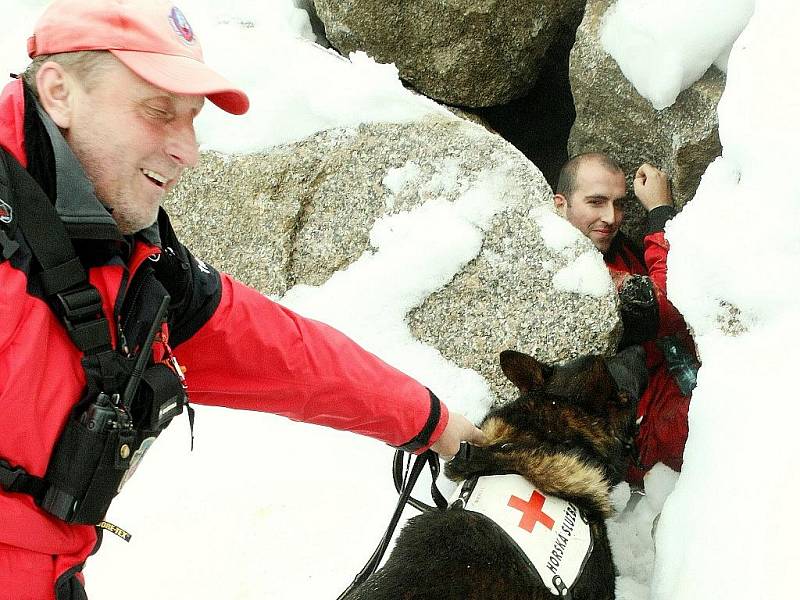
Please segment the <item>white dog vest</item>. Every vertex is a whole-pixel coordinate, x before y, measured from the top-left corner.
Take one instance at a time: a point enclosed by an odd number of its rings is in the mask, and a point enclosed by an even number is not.
[[[542,493],[523,477],[517,474],[487,475],[468,479],[460,484],[451,498],[450,508],[462,508],[483,514],[500,526],[527,557],[542,581],[556,596],[565,597],[580,575],[593,546],[590,528],[575,505],[565,500]]]

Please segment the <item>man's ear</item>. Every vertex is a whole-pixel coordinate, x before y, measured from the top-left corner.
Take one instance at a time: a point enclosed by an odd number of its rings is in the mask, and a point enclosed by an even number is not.
[[[554,194],[554,206],[559,215],[563,216],[564,218],[565,214],[567,204],[567,200],[565,196],[561,194]]]
[[[37,89],[41,105],[59,128],[64,130],[69,129],[71,121],[77,83],[60,64],[53,61],[46,61],[39,69],[36,76]]]

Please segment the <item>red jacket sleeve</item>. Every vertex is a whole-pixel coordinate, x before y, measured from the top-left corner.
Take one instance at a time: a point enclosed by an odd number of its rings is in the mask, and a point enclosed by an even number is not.
[[[276,413],[294,420],[317,424],[370,436],[392,445],[420,452],[440,438],[448,420],[448,409],[421,384],[385,363],[336,330],[322,323],[302,317],[222,273],[222,293],[220,303],[210,320],[195,334],[175,350],[176,357],[185,367],[190,400],[196,403]]]
[[[670,206],[654,208],[648,215],[649,232],[644,236],[644,256],[648,275],[652,281],[659,308],[659,322],[658,337],[686,332],[687,327],[683,317],[668,299],[667,294],[667,256],[669,249],[669,244],[664,235],[664,227],[666,223],[675,213],[674,209]]]

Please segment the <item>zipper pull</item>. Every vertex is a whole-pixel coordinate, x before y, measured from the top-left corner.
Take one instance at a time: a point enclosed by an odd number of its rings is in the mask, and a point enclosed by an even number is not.
[[[168,330],[165,326],[162,330],[160,341],[164,348],[166,358],[160,362],[164,364],[174,372],[178,378],[185,394],[185,405],[190,428],[190,451],[193,450],[194,442],[194,428],[195,412],[193,407],[189,403],[189,391],[185,376],[186,367],[180,365],[171,348],[168,343]]]
[[[117,316],[117,331],[118,335],[119,345],[123,353],[126,357],[130,357],[130,351],[128,346],[126,337],[124,333],[121,321],[121,316]]]
[[[164,348],[164,355],[165,357],[161,362],[170,368],[175,373],[188,397],[188,388],[185,377],[186,367],[180,365],[171,348],[168,343],[168,331],[165,326],[162,330],[160,341]]]

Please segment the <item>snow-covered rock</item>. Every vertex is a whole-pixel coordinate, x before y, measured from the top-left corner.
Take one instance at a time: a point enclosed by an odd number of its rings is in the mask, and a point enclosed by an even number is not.
[[[502,104],[522,95],[535,84],[542,57],[565,21],[578,20],[584,0],[503,0],[462,0],[447,2],[431,2],[424,0],[389,2],[381,0],[314,0],[317,12],[324,23],[328,40],[344,54],[357,50],[363,50],[380,62],[395,63],[403,79],[427,96],[451,104],[474,107]]]
[[[602,353],[614,347],[617,334],[616,298],[600,256],[580,233],[552,212],[552,192],[538,169],[510,144],[471,122],[435,119],[406,124],[371,124],[322,132],[298,143],[280,146],[260,154],[236,156],[206,155],[202,165],[186,175],[167,206],[183,239],[204,259],[267,293],[281,295],[294,286],[321,286],[359,261],[368,261],[378,253],[399,253],[390,270],[377,269],[368,284],[390,297],[402,295],[404,278],[428,279],[431,285],[415,288],[397,322],[407,319],[414,335],[460,366],[474,369],[486,378],[497,397],[511,399],[515,393],[500,371],[496,357],[503,349],[516,348],[551,363],[589,352]],[[361,290],[354,290],[350,305],[359,310]],[[416,248],[419,258],[402,257]],[[383,318],[377,314],[366,323]]]
[[[716,108],[725,85],[725,76],[715,67],[710,68],[701,79],[680,94],[673,105],[663,110],[655,110],[649,100],[639,94],[601,44],[601,30],[607,11],[614,4],[613,0],[588,0],[584,19],[578,30],[570,61],[570,77],[577,118],[570,134],[569,147],[570,156],[587,151],[604,151],[617,159],[630,178],[641,163],[650,162],[665,170],[671,176],[674,199],[680,207],[693,197],[705,168],[721,153]],[[634,233],[641,232],[644,214],[637,201],[628,204],[627,231]]]

